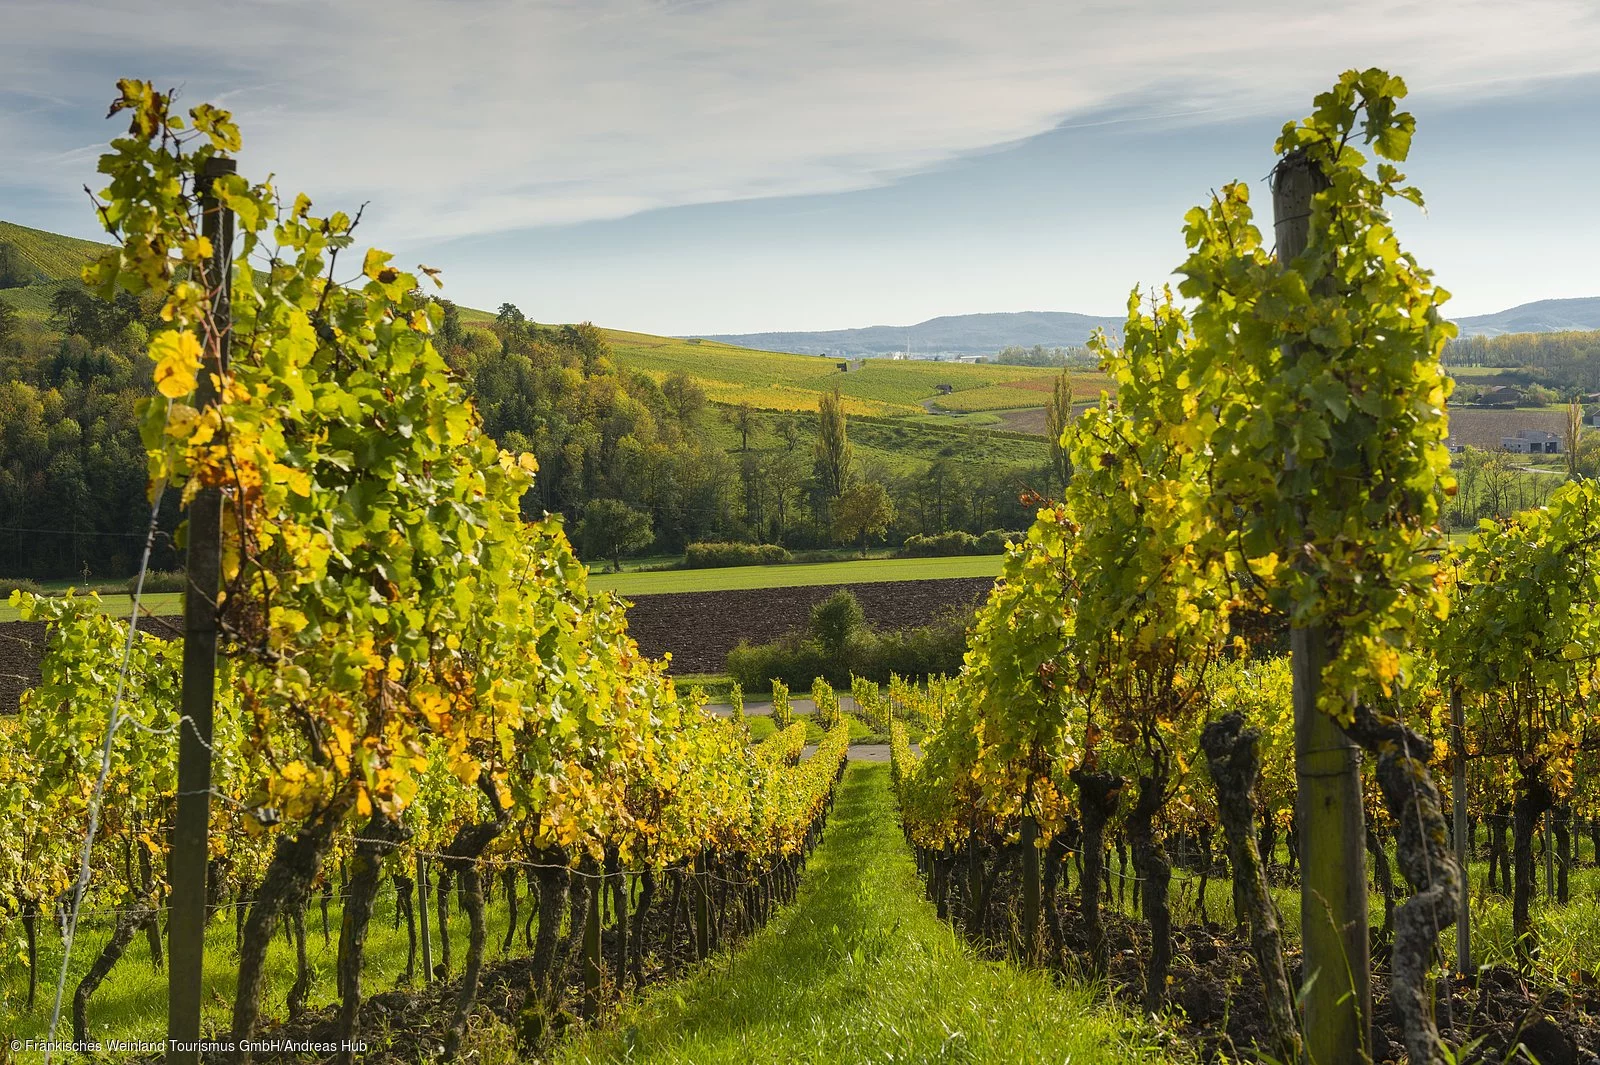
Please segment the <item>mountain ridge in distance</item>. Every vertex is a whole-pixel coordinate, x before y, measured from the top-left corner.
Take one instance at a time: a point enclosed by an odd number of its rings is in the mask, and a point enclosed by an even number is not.
[[[1081,347],[1097,327],[1119,336],[1125,318],[1052,311],[1026,311],[940,316],[912,325],[892,326],[884,325],[826,331],[780,331],[734,334],[698,334],[702,338],[759,350],[835,355],[886,355],[898,352],[960,354],[991,354],[1007,346]],[[1574,330],[1600,330],[1600,296],[1533,301],[1497,312],[1454,319],[1461,337]]]

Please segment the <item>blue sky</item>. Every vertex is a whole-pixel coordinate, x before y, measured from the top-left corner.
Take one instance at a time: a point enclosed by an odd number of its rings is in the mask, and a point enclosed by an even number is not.
[[[1181,214],[1231,178],[1250,179],[1262,204],[1274,133],[1346,66],[1382,65],[1408,79],[1419,130],[1408,172],[1429,198],[1427,216],[1401,205],[1401,237],[1454,295],[1455,314],[1483,313],[1533,299],[1600,294],[1600,209],[1592,193],[1600,158],[1600,9],[1589,0],[1338,2],[1313,15],[1254,0],[1199,5],[1158,0],[1087,4],[936,0],[539,0],[389,0],[385,3],[9,0],[0,52],[0,218],[84,236],[97,235],[82,187],[112,126],[102,120],[115,77],[135,74],[234,109],[246,134],[242,168],[334,209],[370,201],[364,239],[444,270],[448,296],[485,308],[509,299],[538,321],[584,320],[660,333],[733,332],[909,323],[939,314],[1031,308],[1119,314],[1131,285],[1160,283],[1181,259]],[[221,30],[228,45],[211,55],[196,42]]]

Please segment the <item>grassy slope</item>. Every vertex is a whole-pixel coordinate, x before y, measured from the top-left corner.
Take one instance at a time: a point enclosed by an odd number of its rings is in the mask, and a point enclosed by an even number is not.
[[[890,797],[887,766],[856,764],[848,770],[823,844],[812,857],[795,904],[729,959],[719,958],[682,981],[657,987],[608,1027],[572,1043],[557,1056],[560,1062],[716,1063],[913,1061],[1106,1063],[1168,1060],[1145,1045],[1133,1021],[1097,1002],[1095,993],[1079,985],[1056,986],[1049,976],[978,959],[926,903]]]
[[[610,590],[628,596],[683,592],[714,591],[961,577],[993,577],[999,574],[1004,559],[1001,555],[942,558],[879,559],[845,562],[756,566],[611,574],[593,571],[589,586],[598,590]]]
[[[1055,373],[1049,369],[874,359],[852,364],[848,373],[836,370],[838,359],[757,351],[704,340],[683,340],[606,329],[606,335],[620,363],[643,370],[659,379],[679,370],[701,381],[714,402],[733,404],[745,402],[762,409],[803,411],[816,410],[817,394],[837,387],[847,399],[846,410],[853,414],[922,414],[921,402],[939,397],[938,384],[950,384],[957,393],[1009,385],[1024,395],[1023,404],[1043,402]],[[1044,392],[1023,392],[1023,385],[1044,382]]]
[[[1043,403],[1055,372],[1048,369],[869,359],[840,374],[834,359],[745,349],[717,342],[671,338],[616,330],[604,330],[620,364],[644,371],[659,379],[680,370],[699,380],[713,402],[732,404],[745,402],[765,410],[815,411],[819,393],[838,387],[845,397],[848,414],[921,415],[923,402],[937,398],[939,384],[950,384],[956,392],[990,393],[996,389],[1009,397],[1008,407]],[[46,316],[50,295],[61,281],[75,278],[83,263],[106,246],[0,221],[0,241],[12,242],[47,279],[39,284],[4,291],[0,296],[30,316]],[[468,324],[493,321],[492,313],[463,307],[460,314]],[[986,409],[997,404],[993,398],[974,400],[971,409]]]
[[[48,315],[50,298],[62,281],[76,278],[81,265],[104,249],[105,245],[33,229],[0,220],[0,242],[9,243],[17,247],[23,257],[45,276],[40,282],[19,288],[0,290],[0,299],[9,303],[26,317],[44,318]]]

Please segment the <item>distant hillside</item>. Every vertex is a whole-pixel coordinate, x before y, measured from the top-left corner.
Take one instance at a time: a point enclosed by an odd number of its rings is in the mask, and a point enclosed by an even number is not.
[[[926,415],[937,400],[945,409],[969,413],[1041,405],[1051,388],[1056,371],[1024,367],[973,366],[919,362],[875,362],[840,372],[832,359],[721,344],[701,339],[678,339],[603,329],[618,364],[647,374],[659,381],[679,371],[698,381],[711,401],[772,411],[815,411],[820,393],[838,388],[843,394],[845,409],[854,415]],[[0,298],[28,315],[43,318],[50,314],[50,297],[60,285],[74,283],[83,264],[107,246],[0,221],[0,244],[15,248],[32,277],[27,285],[0,289]],[[462,306],[462,320],[472,323],[493,322],[493,314]],[[1095,389],[1111,385],[1097,375],[1086,375],[1083,387]]]
[[[82,265],[105,249],[106,245],[29,228],[0,220],[0,246],[9,246],[31,274],[21,286],[14,283],[21,278],[0,278],[0,297],[24,314],[43,317],[49,313],[50,297],[62,283],[76,281]]]
[[[913,352],[938,352],[962,354],[991,354],[1007,346],[1075,347],[1083,345],[1097,327],[1119,332],[1124,319],[1065,312],[1016,312],[942,316],[909,326],[881,326],[829,331],[706,335],[706,339],[762,350],[814,354],[878,355],[904,351],[909,345]]]
[[[1495,313],[1455,319],[1462,337],[1566,331],[1586,331],[1600,329],[1600,297],[1542,300],[1528,303]]]

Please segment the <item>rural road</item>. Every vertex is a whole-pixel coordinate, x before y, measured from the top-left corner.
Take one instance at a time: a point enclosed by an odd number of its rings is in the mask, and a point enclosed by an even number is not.
[[[848,749],[847,757],[849,761],[872,763],[888,763],[891,759],[889,744],[853,744]],[[801,761],[808,760],[817,748],[815,744],[809,744],[802,748]],[[916,745],[911,745],[912,753],[920,753]]]
[[[749,700],[744,703],[745,716],[770,716],[772,712],[772,704],[770,700]],[[815,703],[810,697],[798,698],[790,698],[790,705],[795,714],[808,715],[815,713]],[[708,703],[707,708],[718,717],[731,717],[732,708],[730,704],[722,703]],[[841,709],[848,713],[855,713],[857,708],[852,696],[841,692],[839,699]]]

